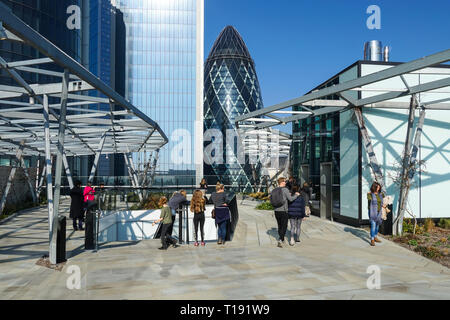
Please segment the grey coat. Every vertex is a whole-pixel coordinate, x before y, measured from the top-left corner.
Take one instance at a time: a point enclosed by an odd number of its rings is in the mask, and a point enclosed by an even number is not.
[[[298,197],[298,195],[291,195],[291,193],[286,187],[282,189],[283,193],[283,206],[280,207],[275,209],[275,212],[286,212],[287,214],[288,210],[289,202],[291,202],[295,201]]]

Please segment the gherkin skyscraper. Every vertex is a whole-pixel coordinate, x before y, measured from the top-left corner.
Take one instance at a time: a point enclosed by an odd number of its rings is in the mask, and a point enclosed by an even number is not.
[[[263,103],[259,83],[255,69],[255,64],[242,38],[236,29],[228,25],[220,34],[213,46],[205,65],[204,128],[205,132],[211,129],[215,129],[221,131],[223,138],[223,164],[214,163],[210,164],[205,163],[204,171],[208,178],[210,184],[219,181],[223,184],[250,190],[258,173],[249,163],[249,159],[239,161],[235,144],[230,146],[227,142],[227,131],[233,130],[237,134],[235,123],[235,117],[263,108]]]

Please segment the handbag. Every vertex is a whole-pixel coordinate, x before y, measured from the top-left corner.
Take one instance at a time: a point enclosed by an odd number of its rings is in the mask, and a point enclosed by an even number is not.
[[[306,216],[310,217],[309,216],[311,215],[311,211],[309,206],[305,206],[305,212]]]
[[[215,213],[215,209],[213,209],[211,215],[214,220],[216,218]]]

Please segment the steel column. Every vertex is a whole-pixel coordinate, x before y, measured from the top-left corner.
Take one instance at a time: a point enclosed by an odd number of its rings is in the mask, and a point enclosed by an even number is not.
[[[70,169],[69,164],[68,162],[66,153],[64,151],[63,156],[63,162],[65,169],[66,177],[67,177],[70,189],[72,189],[74,188],[74,184]]]
[[[141,202],[143,201],[143,198],[142,191],[139,189],[140,187],[134,164],[132,157],[130,153],[126,154],[126,156],[127,158],[128,156],[128,162],[130,167],[130,171],[132,176],[132,178],[134,181],[135,187],[137,190],[138,195]]]
[[[0,205],[0,213],[2,213],[5,207],[8,194],[12,184],[17,168],[17,167],[22,159],[23,152],[24,148],[24,142],[22,142],[20,147],[18,149],[16,155],[16,159],[17,159],[19,163],[15,165],[12,165],[12,166],[9,177],[8,178],[6,187],[3,193]]]
[[[63,166],[64,145],[65,135],[65,131],[67,122],[66,118],[67,112],[68,88],[69,78],[69,73],[67,69],[64,69],[64,76],[62,82],[61,107],[59,117],[59,125],[58,136],[57,153],[55,173],[54,205],[53,226],[53,231],[57,230],[58,224],[59,208],[60,202],[61,182]],[[56,255],[54,256],[50,255],[50,261],[52,264],[56,264]],[[56,233],[55,231],[53,237],[56,242]]]
[[[44,107],[43,114],[44,112],[45,125],[44,123],[45,143],[45,155],[46,165],[47,187],[48,214],[49,218],[49,257],[52,264],[56,264],[56,228],[55,221],[58,222],[54,217],[53,187],[52,176],[51,148],[50,133],[49,107],[48,104],[48,96],[44,95],[43,103]]]
[[[102,136],[98,147],[96,152],[94,162],[91,171],[90,176],[88,181],[92,183],[95,177],[99,160],[105,143],[108,131],[106,132],[104,132]]]
[[[397,217],[394,222],[394,235],[401,235],[403,231],[403,220],[406,204],[407,181],[409,172],[409,168],[411,152],[412,139],[413,133],[413,129],[415,114],[415,110],[417,106],[417,101],[415,93],[411,98],[409,114],[408,121],[407,134],[405,142],[404,153],[402,163],[401,182],[399,196],[398,208],[398,212]]]

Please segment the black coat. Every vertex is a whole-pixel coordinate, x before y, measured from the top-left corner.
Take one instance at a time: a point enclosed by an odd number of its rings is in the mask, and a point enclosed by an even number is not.
[[[70,190],[71,201],[70,214],[70,218],[82,218],[84,215],[84,211],[83,206],[84,204],[83,193],[82,189],[78,187],[74,187],[74,188]]]

